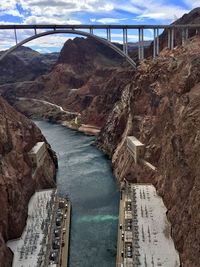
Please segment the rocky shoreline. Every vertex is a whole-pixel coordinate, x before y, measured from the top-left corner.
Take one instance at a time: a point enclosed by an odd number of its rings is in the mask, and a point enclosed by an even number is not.
[[[40,119],[45,120],[49,122],[56,123],[58,123],[68,128],[79,131],[85,134],[89,135],[93,135],[97,136],[100,132],[101,128],[94,125],[86,124],[82,124],[81,121],[81,114],[77,112],[64,111],[62,107],[46,101],[36,99],[26,98],[18,98],[13,105],[18,111],[26,115],[28,118],[33,119]]]

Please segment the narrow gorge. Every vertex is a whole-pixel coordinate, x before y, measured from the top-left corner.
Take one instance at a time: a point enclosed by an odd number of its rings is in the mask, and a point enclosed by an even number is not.
[[[122,189],[125,183],[154,185],[158,194],[162,199],[167,210],[166,215],[173,229],[165,235],[171,235],[180,257],[181,267],[200,267],[200,215],[199,211],[200,193],[199,162],[200,140],[200,38],[198,29],[189,31],[187,40],[182,43],[181,34],[177,29],[175,36],[175,46],[172,50],[166,47],[166,29],[159,37],[161,51],[154,60],[150,55],[153,49],[153,43],[145,48],[145,59],[139,62],[134,48],[131,55],[138,63],[137,69],[133,69],[108,47],[88,38],[77,37],[66,41],[59,55],[55,52],[51,55],[40,55],[29,48],[23,48],[4,62],[5,67],[14,64],[13,70],[8,71],[3,70],[0,76],[0,185],[1,189],[0,202],[2,213],[0,217],[0,267],[12,267],[12,254],[6,245],[7,240],[19,238],[26,223],[28,203],[35,191],[47,188],[57,188],[60,195],[70,194],[73,208],[69,267],[108,267],[115,266],[117,235],[117,231],[122,230],[119,238],[124,239],[124,233],[121,224],[117,229],[119,202],[122,198]],[[144,146],[144,156],[137,163],[130,159],[130,154],[127,147],[127,140],[129,136],[137,138]],[[46,150],[45,161],[34,171],[29,152],[39,142],[44,142]],[[196,8],[178,20],[173,24],[199,24],[200,8]],[[96,138],[78,133],[82,130],[98,134]],[[21,66],[21,71],[17,72],[16,65]],[[32,64],[31,72],[25,70]],[[126,251],[121,251],[122,257]],[[24,77],[20,74],[24,70]],[[34,54],[34,60],[30,59]],[[143,163],[148,161],[149,165]]]

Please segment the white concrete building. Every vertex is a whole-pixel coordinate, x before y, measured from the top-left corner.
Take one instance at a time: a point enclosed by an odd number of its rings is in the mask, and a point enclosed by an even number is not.
[[[34,168],[36,168],[42,165],[44,161],[47,151],[46,145],[45,142],[39,142],[35,144],[35,146],[31,149],[29,153],[28,152],[31,161]]]
[[[127,146],[128,150],[133,157],[136,164],[138,161],[138,159],[142,159],[144,157],[145,149],[145,145],[141,143],[138,139],[133,136],[128,136],[127,139]]]

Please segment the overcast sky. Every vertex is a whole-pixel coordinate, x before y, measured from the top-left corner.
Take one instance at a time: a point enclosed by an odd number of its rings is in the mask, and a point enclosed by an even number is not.
[[[194,8],[200,6],[200,0],[115,0],[33,0],[0,0],[0,24],[169,24]],[[33,41],[28,44],[27,45],[41,52],[49,52],[59,50],[67,39],[73,37],[68,35],[51,35]],[[13,31],[0,32],[0,50],[4,50],[14,45],[14,35]],[[34,32],[29,30],[23,31],[22,30],[18,32],[19,41],[29,36]],[[121,31],[112,31],[112,41],[121,41]],[[129,41],[133,42],[137,40],[137,33],[134,31],[129,32]],[[145,31],[145,39],[151,39],[151,31]],[[99,31],[95,34],[105,37],[105,32]]]

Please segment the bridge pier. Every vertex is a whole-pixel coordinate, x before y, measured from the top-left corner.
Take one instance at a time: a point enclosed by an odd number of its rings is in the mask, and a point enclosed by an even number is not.
[[[139,28],[138,31],[138,55],[139,61],[143,60],[144,58],[144,32],[143,28]]]
[[[168,29],[168,47],[169,49],[173,49],[174,47],[174,39],[175,41],[174,35],[175,31],[174,33],[174,28],[170,29]],[[182,44],[184,39],[184,37],[183,33],[184,29],[182,31]]]
[[[186,37],[184,38],[188,39],[188,28],[186,28]]]
[[[188,28],[184,28],[186,29],[182,29],[182,46],[188,38]],[[197,31],[197,30],[196,29],[196,31]],[[196,34],[197,34],[197,33],[196,32]]]
[[[159,47],[159,28],[157,28],[157,32],[156,45],[156,53],[158,56],[160,48]]]
[[[18,42],[17,37],[17,32],[15,27],[14,30],[15,38],[16,46]]]
[[[93,28],[90,28],[90,34],[93,34]]]
[[[171,31],[171,49],[175,48],[174,47],[174,28],[172,28]]]
[[[111,41],[111,32],[110,28],[108,28],[106,29],[107,35],[107,39],[110,43]]]
[[[159,53],[159,29],[158,28],[156,29],[155,27],[154,31],[154,35],[153,48],[153,58],[155,58]]]
[[[186,35],[185,29],[182,29],[182,46],[185,42],[186,38],[185,39]]]
[[[123,51],[127,56],[128,54],[128,42],[127,33],[127,29],[125,28],[123,28]]]
[[[156,29],[154,29],[154,35],[153,48],[153,58],[157,57],[156,56]]]
[[[171,45],[171,40],[170,29],[167,30],[168,36],[168,46],[169,50],[171,46],[170,43]]]

